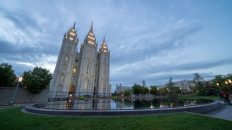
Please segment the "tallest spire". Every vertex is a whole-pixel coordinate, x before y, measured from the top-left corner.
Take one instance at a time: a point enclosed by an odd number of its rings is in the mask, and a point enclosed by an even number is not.
[[[105,43],[105,35],[103,38],[103,43]]]
[[[72,28],[75,29],[75,27],[76,21],[75,21]]]
[[[89,32],[93,33],[93,22],[92,20],[90,31]]]
[[[93,32],[93,21],[91,25],[91,26],[86,38],[88,44],[89,43],[93,45],[96,45],[96,40],[95,36]]]

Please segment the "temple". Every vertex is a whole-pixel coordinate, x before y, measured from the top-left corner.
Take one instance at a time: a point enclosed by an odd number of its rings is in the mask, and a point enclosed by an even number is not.
[[[80,46],[80,50],[79,53],[77,48],[79,40],[77,33],[77,30],[74,24],[64,35],[58,58],[51,82],[49,92],[49,98],[60,98],[70,96],[83,96],[106,97],[110,96],[111,90],[109,83],[109,74],[110,52],[104,37],[101,45],[99,49],[97,44],[95,35],[93,29],[93,23],[91,26],[83,42]]]

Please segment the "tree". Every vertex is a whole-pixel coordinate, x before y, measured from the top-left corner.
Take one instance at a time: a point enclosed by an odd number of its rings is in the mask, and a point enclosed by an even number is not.
[[[158,93],[158,91],[157,86],[151,86],[150,89],[150,93],[153,95],[157,95]]]
[[[142,85],[134,84],[134,86],[132,88],[134,94],[144,94],[149,93],[149,89],[146,87],[140,86]]]
[[[209,96],[216,96],[220,93],[219,92],[218,86],[217,88],[214,84],[213,86],[213,83],[212,83],[208,81],[209,82],[205,82],[205,85],[202,90],[202,92],[203,90],[202,95]]]
[[[172,79],[170,76],[168,83],[167,82],[166,87],[168,91],[168,96],[167,94],[168,99],[172,100],[176,100],[178,97],[178,91],[180,90],[178,86],[177,88],[172,81]]]
[[[125,89],[123,92],[123,95],[126,96],[130,96],[130,95],[132,91],[132,90],[128,88],[129,89]]]
[[[134,85],[132,88],[134,94],[139,94],[143,92],[143,89],[141,85],[135,84]]]
[[[198,83],[204,81],[204,80],[200,75],[199,73],[195,73],[193,74],[194,76],[193,81],[194,83]]]
[[[221,90],[229,92],[231,92],[232,88],[232,83],[230,83],[232,79],[232,75],[230,74],[226,75],[228,76],[218,75],[217,74],[213,80],[213,85],[217,87]]]
[[[40,67],[36,67],[31,71],[25,71],[23,74],[23,81],[22,81],[24,86],[33,94],[31,99],[31,101],[34,95],[35,94],[39,93],[45,88],[49,85],[50,81],[52,78],[52,74],[46,69]]]
[[[201,77],[199,73],[194,73],[193,76],[194,74],[193,81],[195,85],[196,86],[192,88],[193,92],[197,93],[197,95],[204,95],[204,91],[205,83],[204,79]]]
[[[6,63],[2,63],[1,65],[0,63],[0,86],[13,86],[15,82],[16,78],[16,74],[15,76],[14,71],[12,68],[12,66]]]
[[[162,95],[166,95],[168,93],[168,89],[165,87],[163,87],[159,89],[159,94]]]
[[[171,88],[175,85],[174,84],[172,81],[172,77],[170,77],[168,83],[166,85],[167,88]]]

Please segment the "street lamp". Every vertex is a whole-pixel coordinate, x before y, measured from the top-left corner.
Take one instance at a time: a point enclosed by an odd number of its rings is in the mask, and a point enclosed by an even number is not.
[[[9,103],[10,105],[14,105],[15,101],[15,97],[19,87],[20,82],[22,82],[23,78],[21,75],[20,78],[19,76],[17,82],[18,82],[15,90],[13,95],[12,95],[11,99]]]
[[[230,79],[227,80],[229,81],[227,82],[232,83],[232,80]]]
[[[232,83],[231,79],[227,79],[229,80],[227,82],[230,84],[230,88]],[[230,95],[231,93],[231,87],[230,89]]]

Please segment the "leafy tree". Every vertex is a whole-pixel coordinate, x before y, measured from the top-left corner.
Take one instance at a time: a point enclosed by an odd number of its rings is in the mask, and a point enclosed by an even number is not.
[[[130,96],[130,95],[132,91],[132,90],[128,88],[129,89],[125,89],[123,92],[123,95],[126,96]]]
[[[162,95],[166,95],[168,93],[168,89],[165,87],[161,87],[163,88],[159,88],[159,94]]]
[[[36,67],[31,71],[25,71],[23,74],[23,81],[22,81],[24,86],[33,94],[31,99],[31,101],[34,95],[35,94],[39,93],[43,90],[42,89],[46,88],[49,84],[51,79],[52,79],[52,74],[46,69],[40,67]]]
[[[224,91],[231,92],[232,88],[232,83],[230,83],[232,79],[232,75],[230,74],[226,75],[228,76],[219,75],[215,76],[215,78],[213,80],[213,85],[219,88],[219,89]]]
[[[143,92],[142,86],[137,84],[134,84],[134,86],[132,88],[134,94],[139,94]]]
[[[15,82],[16,78],[16,74],[15,76],[14,71],[12,68],[12,66],[6,63],[2,63],[1,65],[0,63],[0,86],[13,86]]]
[[[172,79],[170,76],[168,83],[166,85],[168,92],[168,93],[167,97],[171,100],[176,100],[178,97],[178,91],[180,91],[179,87],[176,87],[172,81]]]
[[[193,81],[194,83],[198,83],[204,81],[204,80],[200,75],[199,73],[195,73],[193,74],[194,76]]]
[[[134,94],[145,94],[149,92],[149,89],[146,87],[140,86],[142,85],[134,84],[134,86],[132,88]]]
[[[158,91],[157,86],[151,86],[150,89],[150,93],[153,95],[157,95],[158,93]]]
[[[172,77],[170,77],[168,83],[166,85],[167,88],[171,88],[175,85],[174,84],[172,81]]]
[[[145,87],[143,87],[143,94],[149,93],[149,88]]]
[[[193,81],[195,85],[196,86],[192,88],[193,92],[197,93],[197,95],[204,95],[204,91],[205,83],[204,79],[201,77],[199,73],[195,73],[193,74],[194,76]]]
[[[202,90],[202,95],[209,96],[217,96],[219,94],[219,90],[218,87],[214,86],[216,85],[212,85],[214,84],[210,82],[206,82],[205,85]]]

